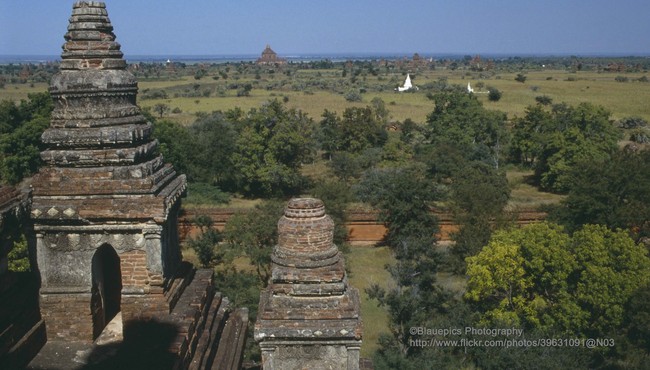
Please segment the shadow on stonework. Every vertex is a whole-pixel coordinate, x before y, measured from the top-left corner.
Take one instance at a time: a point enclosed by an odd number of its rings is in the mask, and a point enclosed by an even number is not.
[[[123,333],[124,337],[123,341],[118,343],[99,346],[95,346],[87,358],[87,364],[80,368],[83,370],[134,369],[154,369],[159,370],[172,369],[178,359],[177,355],[172,349],[179,331],[175,325],[151,319],[152,320],[132,320],[125,324]]]

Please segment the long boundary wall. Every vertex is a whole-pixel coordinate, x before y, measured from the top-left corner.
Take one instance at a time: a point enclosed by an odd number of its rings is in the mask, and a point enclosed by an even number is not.
[[[349,210],[347,216],[346,226],[348,230],[349,241],[354,245],[372,245],[383,240],[386,230],[384,224],[378,220],[379,211],[367,210]],[[194,223],[194,219],[198,216],[209,216],[217,229],[222,230],[230,217],[236,213],[246,211],[239,209],[213,207],[215,208],[190,208],[181,210],[179,218],[179,233],[181,241],[198,234],[199,228]],[[437,237],[444,242],[450,240],[452,235],[459,227],[455,222],[451,213],[432,210],[438,219],[440,231]],[[533,209],[521,209],[511,213],[510,219],[519,225],[542,221],[547,217],[546,213]]]

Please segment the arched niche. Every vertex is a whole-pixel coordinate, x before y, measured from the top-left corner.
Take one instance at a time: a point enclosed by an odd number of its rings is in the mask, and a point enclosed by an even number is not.
[[[93,339],[97,338],[101,333],[107,324],[120,312],[122,283],[121,278],[120,258],[113,247],[108,244],[102,244],[95,252],[92,258],[91,269],[92,277],[91,300],[91,310],[93,322]]]

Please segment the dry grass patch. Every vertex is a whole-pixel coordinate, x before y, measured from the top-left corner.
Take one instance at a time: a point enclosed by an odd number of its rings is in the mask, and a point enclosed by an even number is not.
[[[364,290],[374,284],[378,284],[385,288],[390,288],[392,279],[384,267],[385,265],[394,261],[394,260],[388,247],[353,247],[345,257],[348,268],[350,272],[349,278],[350,284],[359,290],[361,301],[361,313],[364,327],[363,338],[363,342],[361,352],[361,357],[371,357],[374,352],[378,348],[377,341],[381,333],[389,333],[388,326],[388,316],[384,309],[377,306],[377,300],[370,300]]]

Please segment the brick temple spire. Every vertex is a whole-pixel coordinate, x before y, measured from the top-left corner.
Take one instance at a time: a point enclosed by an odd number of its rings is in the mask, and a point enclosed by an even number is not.
[[[35,196],[97,195],[91,207],[89,201],[69,200],[59,206],[51,199],[41,199],[34,204],[35,219],[64,218],[83,220],[122,218],[153,218],[158,222],[163,221],[176,200],[185,189],[185,176],[177,176],[171,165],[165,165],[156,151],[157,143],[151,138],[152,126],[136,107],[137,81],[127,69],[103,2],[78,2],[74,4],[63,47],[61,69],[52,79],[49,89],[55,104],[50,126],[42,136],[42,141],[49,147],[40,155],[47,165],[37,177],[34,192]],[[115,209],[128,204],[140,203],[140,207],[128,207],[129,211]],[[117,194],[129,194],[130,198],[116,199]]]
[[[272,256],[272,275],[268,286],[261,294],[258,317],[255,327],[255,340],[259,342],[262,352],[264,369],[308,368],[313,369],[358,369],[362,330],[358,291],[348,284],[343,257],[333,241],[334,222],[326,213],[322,201],[311,198],[297,198],[290,200],[278,224],[278,245],[274,248]]]
[[[49,90],[54,103],[50,126],[40,138],[47,148],[40,154],[45,164],[34,178],[31,216],[36,234],[38,264],[41,277],[41,308],[47,325],[48,337],[64,337],[91,340],[117,312],[121,311],[125,320],[149,312],[170,312],[163,293],[166,280],[171,278],[181,262],[177,231],[177,216],[186,184],[185,176],[177,174],[156,150],[158,143],[151,137],[152,125],[142,114],[136,103],[138,87],[135,77],[128,71],[103,2],[83,1],[74,3],[63,47],[60,71],[52,78]],[[92,310],[81,315],[68,315],[63,301],[82,310]]]
[[[62,60],[60,68],[64,70],[77,69],[124,69],[126,65],[118,42],[114,42],[116,38],[109,18],[104,3],[100,2],[78,2],[73,5],[73,11],[69,22],[68,31],[64,37],[66,42],[63,46]]]

